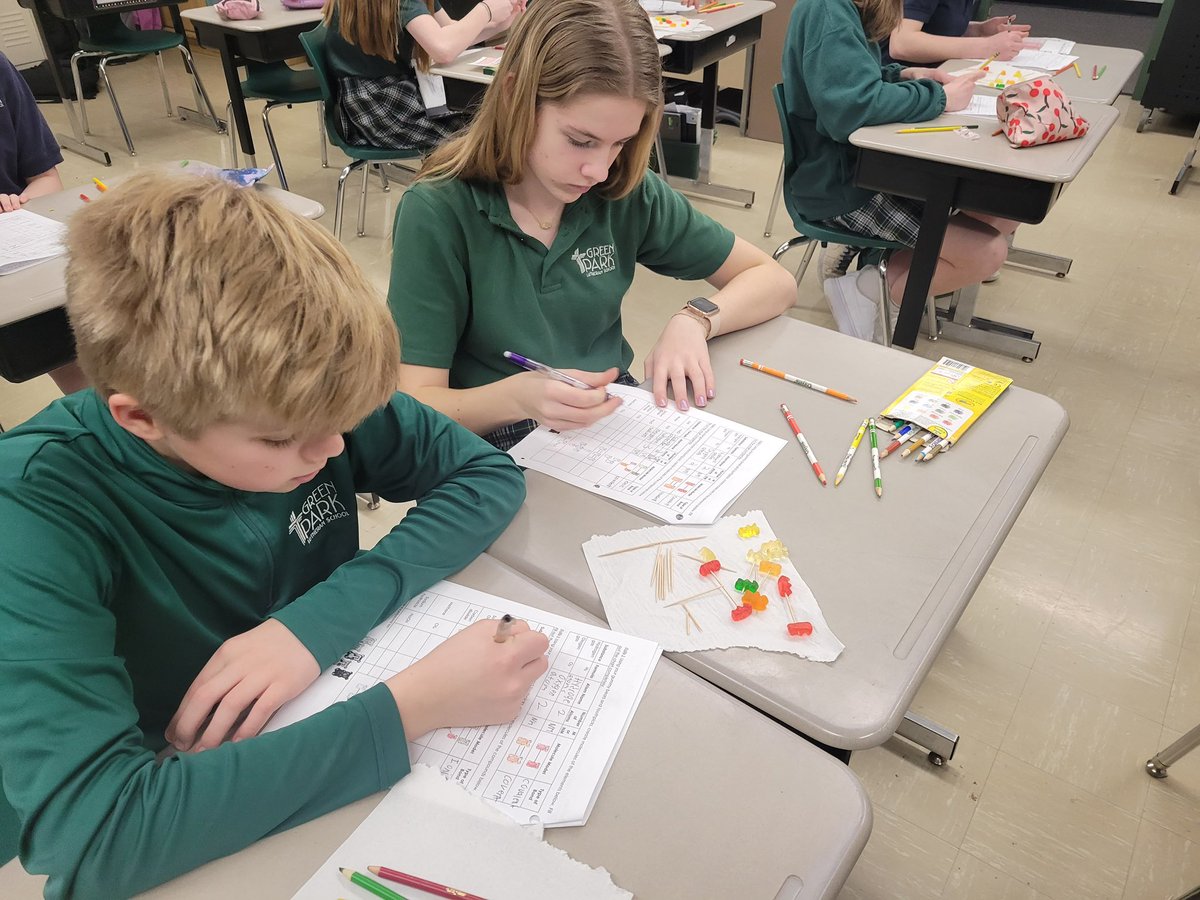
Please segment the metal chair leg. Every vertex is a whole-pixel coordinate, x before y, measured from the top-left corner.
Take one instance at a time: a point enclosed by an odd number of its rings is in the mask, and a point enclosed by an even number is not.
[[[1147,772],[1154,777],[1159,779],[1166,778],[1168,768],[1186,754],[1200,744],[1200,725],[1197,725],[1168,747],[1160,751],[1146,763]]]
[[[276,167],[282,189],[289,190],[284,170],[269,120],[269,112],[277,106],[284,105],[291,109],[291,104],[267,102],[262,113],[262,120],[273,160]]]
[[[781,160],[778,177],[769,208],[767,218],[764,229],[764,237],[770,237],[772,233],[774,222],[781,197],[783,188],[784,174],[784,164]]]
[[[798,236],[785,242],[773,252],[773,259],[777,261],[787,252],[795,246],[807,245],[805,253],[795,273],[795,283],[799,285],[805,273],[818,243],[805,236]]]
[[[214,129],[218,134],[222,133],[225,127],[217,115],[214,108],[200,79],[189,49],[181,43],[178,48],[184,59],[185,68],[191,77],[194,97],[197,109],[201,111],[206,110],[214,125]]]
[[[365,209],[367,190],[368,177],[370,169],[369,165],[364,163],[362,168],[361,188],[358,215],[358,221],[357,236],[365,236]]]
[[[887,275],[888,256],[886,253],[878,263],[877,270],[880,286],[881,299],[880,308],[880,325],[882,329],[882,340],[883,346],[891,348],[892,343],[891,298]]]
[[[334,230],[335,236],[340,242],[341,234],[346,180],[353,172],[357,168],[363,165],[364,161],[351,161],[340,173],[337,185],[335,201],[335,215]]]
[[[154,54],[157,64],[167,118],[173,117],[173,111],[166,77],[164,64],[162,59],[161,52],[155,52]]]
[[[383,164],[376,164],[375,168],[377,169],[380,179],[383,192],[390,192],[390,182],[386,170],[386,166]]]
[[[136,152],[116,96],[106,70],[106,66],[109,61],[119,57],[113,56],[106,56],[101,58],[99,66],[99,74],[104,83],[128,149],[131,156],[136,156]]]
[[[76,102],[80,115],[83,132],[90,133],[90,129],[87,116],[86,105],[84,101],[78,62],[81,58],[93,55],[84,51],[77,51],[71,57],[70,64],[75,90]]]
[[[325,110],[324,101],[318,101],[318,135],[320,144],[322,168],[329,168],[328,155],[328,141],[325,129],[325,123],[324,114]]]
[[[226,120],[229,124],[227,134],[229,138],[230,164],[231,168],[237,168],[239,158],[236,131],[236,124],[232,116],[232,106],[231,102],[227,102],[226,109]]]
[[[926,313],[929,331],[928,338],[931,342],[939,339],[940,333],[940,328],[937,316],[937,309],[935,297],[931,295],[927,298],[926,309]]]

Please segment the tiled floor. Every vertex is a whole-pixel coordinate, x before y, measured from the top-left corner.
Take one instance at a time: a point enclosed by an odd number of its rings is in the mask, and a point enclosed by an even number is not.
[[[875,803],[875,831],[842,896],[846,898],[1096,899],[1163,900],[1200,883],[1200,751],[1178,763],[1164,783],[1150,780],[1141,769],[1145,759],[1200,721],[1200,499],[1192,430],[1200,414],[1200,173],[1173,198],[1166,192],[1188,145],[1186,125],[1159,114],[1152,132],[1135,135],[1137,108],[1123,97],[1124,118],[1042,226],[1021,228],[1018,243],[1074,257],[1070,278],[1059,280],[1010,269],[981,295],[981,315],[1035,327],[1045,346],[1033,365],[947,343],[918,345],[921,355],[954,352],[1058,399],[1072,416],[1068,436],[916,699],[916,710],[962,732],[959,754],[944,769],[931,768],[914,748],[898,740],[856,755],[852,763]],[[114,153],[111,171],[68,153],[62,171],[68,186],[186,157],[228,164],[227,143],[209,131],[163,118],[150,61],[112,69],[140,156],[129,159],[103,97],[91,110],[98,139]],[[761,198],[752,210],[699,201],[699,206],[759,246],[771,249],[789,234],[781,214],[774,238],[762,238],[767,203],[780,158],[779,146],[748,140],[723,127],[715,154],[715,179],[755,188]],[[293,190],[331,205],[337,170],[320,169],[313,106],[274,114]],[[691,287],[642,272],[626,303],[627,332],[637,352],[646,352],[667,315],[692,294]],[[347,246],[383,290],[391,269],[389,227],[400,188],[385,196],[372,183],[365,239],[347,233]],[[46,378],[23,385],[0,384],[0,422],[11,428],[56,395]],[[828,326],[832,323],[813,276],[803,283],[793,316]],[[223,104],[224,90],[216,57],[200,54],[200,68],[215,102]],[[367,516],[363,540],[370,544],[398,514],[388,508]],[[176,61],[170,62],[176,98],[191,98]],[[42,108],[57,128],[64,121],[61,108]]]

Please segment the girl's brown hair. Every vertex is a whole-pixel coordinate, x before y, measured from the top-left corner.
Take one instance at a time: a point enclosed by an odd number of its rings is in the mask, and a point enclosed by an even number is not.
[[[877,43],[892,33],[900,24],[903,17],[903,0],[852,0],[858,9],[864,29],[869,40]]]
[[[323,17],[326,25],[331,26],[336,11],[337,19],[337,30],[341,37],[367,54],[381,57],[395,63],[401,43],[412,46],[414,64],[422,72],[428,71],[431,61],[428,53],[420,43],[414,40],[400,40],[405,36],[401,30],[399,13],[400,3],[395,0],[331,0],[326,5]],[[430,13],[434,14],[434,0],[424,0]]]
[[[498,70],[469,129],[440,146],[427,160],[420,177],[424,179],[451,178],[505,184],[519,183],[524,177],[529,148],[536,136],[538,107],[544,103],[566,103],[585,94],[616,95],[644,101],[647,107],[636,137],[624,146],[609,169],[608,179],[594,189],[604,198],[617,199],[631,192],[643,179],[662,108],[661,71],[657,47],[647,14],[635,0],[538,0],[521,18],[510,35]]]

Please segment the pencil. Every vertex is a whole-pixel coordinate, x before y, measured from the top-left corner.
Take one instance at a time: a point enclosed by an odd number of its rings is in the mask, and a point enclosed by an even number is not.
[[[1075,71],[1077,78],[1082,78],[1082,73],[1076,61],[1071,63]]]
[[[506,643],[511,637],[511,630],[513,619],[512,615],[505,613],[499,621],[494,637],[494,641],[498,643]]]
[[[423,891],[443,897],[452,898],[459,900],[483,900],[485,899],[475,894],[453,888],[422,878],[385,867],[379,866],[369,866],[368,871],[378,877],[419,889]]]
[[[811,465],[814,472],[823,486],[827,485],[826,477],[817,459],[786,404],[780,404],[780,408],[798,442]]]
[[[876,429],[874,419],[868,419],[868,427],[871,449],[873,470],[874,486],[877,497],[881,498],[883,490],[879,459],[879,453]]]
[[[896,130],[896,134],[924,133],[943,132],[956,131],[960,129],[978,129],[980,125],[974,124],[965,124],[961,125],[934,126],[926,127],[918,127]]]
[[[1098,80],[1098,66],[1094,64],[1092,74],[1092,80]]]
[[[777,370],[741,357],[738,364],[814,391],[824,393],[830,396],[852,403],[858,403],[857,399],[844,393],[796,376]]]
[[[401,894],[360,873],[347,868],[341,868],[340,871],[351,883],[384,900],[407,900]]]
[[[1098,72],[1098,77],[1101,78],[1103,77],[1106,71],[1107,67],[1107,65],[1105,65],[1100,68],[1099,74]]]
[[[907,457],[911,453],[919,449],[928,441],[929,437],[928,435],[922,435],[914,440],[912,443],[901,452],[901,457],[903,458]]]
[[[898,449],[912,434],[916,430],[916,426],[910,423],[905,426],[895,433],[893,441],[880,453],[881,459]]]
[[[1052,74],[1057,75],[1061,74],[1075,66],[1075,63],[1068,63],[1060,68],[1059,70],[1055,70]]]
[[[992,61],[993,62],[996,58],[997,54],[993,54],[993,55],[983,62],[979,67],[980,70],[986,70]]]
[[[106,184],[96,177],[92,177],[91,179],[97,188],[102,192],[106,192],[108,189]]]
[[[720,11],[737,7],[744,5],[740,2],[724,3],[719,2],[710,4],[697,10],[697,12],[702,14]]]
[[[84,193],[80,193],[79,197],[84,203],[90,202],[90,198]]]
[[[835,477],[835,487],[837,487],[843,479],[847,471],[852,459],[867,428],[868,420],[864,419],[861,424]]]

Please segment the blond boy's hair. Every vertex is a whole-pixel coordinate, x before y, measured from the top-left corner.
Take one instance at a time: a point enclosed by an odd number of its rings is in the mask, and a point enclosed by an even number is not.
[[[630,193],[643,180],[662,111],[661,63],[649,17],[636,0],[538,0],[523,14],[510,33],[497,73],[468,129],[447,141],[430,155],[419,177],[426,179],[452,178],[510,185],[523,181],[530,147],[537,133],[537,108],[544,103],[564,104],[584,95],[618,96],[643,101],[646,109],[637,135],[621,149],[609,170],[608,178],[593,191],[606,199],[618,199]]]
[[[250,189],[239,188],[213,177],[158,173],[136,176],[73,214],[68,232],[67,305],[82,369],[101,394],[129,393],[161,423],[189,438],[211,425],[236,419],[264,419],[307,435],[348,431],[391,397],[399,378],[399,337],[383,301],[333,236]]]

